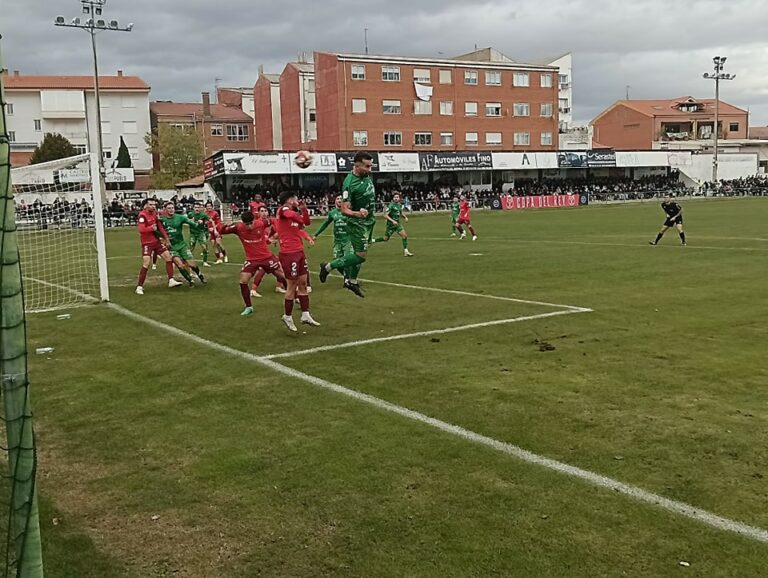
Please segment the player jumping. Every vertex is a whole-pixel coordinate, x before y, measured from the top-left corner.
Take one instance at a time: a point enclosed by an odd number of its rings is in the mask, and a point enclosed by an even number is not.
[[[471,207],[469,202],[463,194],[460,198],[459,217],[457,221],[456,228],[460,235],[460,240],[466,238],[466,231],[463,230],[462,225],[466,225],[472,235],[472,239],[474,242],[477,238],[476,232],[472,226],[470,217]]]
[[[241,293],[245,306],[240,315],[249,316],[253,314],[253,310],[250,291],[248,283],[255,274],[263,269],[277,276],[278,282],[285,282],[279,263],[265,242],[265,232],[271,225],[268,219],[255,218],[251,212],[247,211],[241,215],[241,222],[239,223],[222,226],[220,234],[236,234],[240,240],[244,250],[246,259],[241,270],[239,280]]]
[[[358,283],[358,276],[362,265],[366,260],[368,248],[375,224],[375,189],[371,174],[373,162],[373,158],[368,152],[359,152],[355,155],[353,170],[347,175],[342,186],[342,205],[340,209],[343,215],[347,217],[349,234],[353,252],[341,258],[334,259],[331,263],[321,263],[320,272],[320,280],[323,284],[332,270],[346,271],[348,279],[344,286],[360,297],[365,297]]]
[[[674,227],[677,229],[683,246],[687,245],[686,238],[683,228],[683,218],[681,205],[674,201],[671,195],[667,195],[661,206],[667,217],[660,232],[657,235],[655,240],[648,242],[652,245],[657,245],[669,228]]]
[[[385,213],[386,224],[386,228],[384,236],[375,239],[371,243],[380,243],[388,241],[395,232],[401,237],[405,257],[409,257],[414,255],[408,250],[408,235],[404,228],[400,222],[401,218],[408,222],[408,217],[403,213],[404,207],[401,201],[401,197],[399,193],[395,193],[392,200],[389,204]]]
[[[314,245],[314,240],[303,228],[311,222],[306,203],[299,203],[296,194],[286,190],[279,197],[280,206],[277,212],[277,220],[276,225],[280,246],[279,259],[287,280],[287,290],[285,296],[283,321],[288,329],[293,332],[298,332],[292,316],[295,298],[298,298],[301,309],[301,323],[312,326],[321,325],[312,318],[309,308],[310,299],[307,290],[308,267],[304,251],[304,239],[308,240],[310,245]]]
[[[157,205],[155,199],[146,199],[142,209],[138,216],[138,227],[142,248],[142,264],[135,292],[138,295],[144,295],[144,285],[153,254],[159,255],[166,263],[166,270],[168,277],[168,286],[172,288],[182,284],[173,278],[173,267],[172,258],[168,248],[169,242],[167,233],[159,219],[157,211]]]
[[[167,201],[164,206],[164,213],[159,217],[162,223],[167,232],[170,243],[171,253],[174,262],[190,287],[195,285],[189,272],[189,268],[193,271],[202,283],[206,283],[205,277],[200,270],[188,245],[183,235],[183,225],[187,225],[191,227],[195,225],[186,215],[175,212],[175,206],[173,202]]]
[[[329,227],[333,223],[333,236],[334,240],[333,247],[333,255],[334,259],[342,259],[349,255],[354,253],[350,239],[349,234],[347,219],[341,212],[342,198],[340,195],[335,198],[335,208],[329,212],[326,219],[317,230],[314,236],[317,237]],[[346,270],[343,270],[345,285],[347,281]]]

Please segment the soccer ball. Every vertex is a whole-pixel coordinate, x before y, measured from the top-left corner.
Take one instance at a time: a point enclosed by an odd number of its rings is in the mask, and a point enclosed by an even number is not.
[[[309,151],[303,150],[298,152],[297,152],[294,158],[294,162],[299,168],[304,169],[309,168],[313,162],[313,156]]]

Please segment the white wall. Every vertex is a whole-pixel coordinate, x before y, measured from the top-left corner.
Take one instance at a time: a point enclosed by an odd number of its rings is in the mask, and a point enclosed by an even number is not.
[[[742,154],[718,154],[718,179],[727,180],[756,175],[758,171],[758,154]],[[694,181],[699,182],[711,181],[713,154],[695,154],[690,156],[690,164],[672,165]]]
[[[310,123],[310,111],[316,111],[316,99],[314,73],[300,73],[300,93],[302,117],[301,132],[302,142],[304,143],[317,140],[317,135],[316,120]]]
[[[272,114],[273,136],[273,150],[282,150],[282,123],[281,114],[280,93],[280,89],[279,85],[271,85],[271,92]]]
[[[253,119],[255,116],[255,108],[254,97],[253,92],[249,94],[242,94],[241,104],[243,112],[244,112]]]
[[[570,112],[566,113],[560,112],[559,117],[561,124],[565,123],[569,128],[572,124],[573,120],[573,85],[572,62],[572,55],[569,53],[550,63],[551,66],[557,66],[559,69],[559,74],[567,75],[568,79],[567,87],[559,89],[559,98],[566,98],[568,101]]]

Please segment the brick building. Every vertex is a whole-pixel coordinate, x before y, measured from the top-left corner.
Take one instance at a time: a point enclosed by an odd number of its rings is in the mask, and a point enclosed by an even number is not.
[[[220,150],[246,150],[255,148],[253,124],[253,119],[238,107],[221,104],[210,104],[210,93],[202,92],[202,103],[180,103],[168,101],[159,101],[150,103],[151,124],[153,129],[162,124],[167,124],[182,130],[195,130],[201,135],[205,158]],[[159,159],[155,158],[153,163],[157,168]]]
[[[464,150],[478,148],[489,150],[556,150],[558,129],[558,68],[553,66],[521,64],[506,58],[492,58],[493,49],[487,49],[452,59],[431,59],[328,53],[314,53],[317,110],[317,149],[322,150],[348,150],[369,148],[379,150]]]
[[[299,150],[306,144],[317,140],[316,117],[316,102],[314,68],[314,64],[303,62],[292,62],[287,64],[280,77],[280,101],[282,136],[282,147],[288,150]]]
[[[624,100],[616,102],[591,122],[594,146],[608,147],[618,150],[644,150],[670,148],[694,148],[698,141],[712,141],[715,118],[715,99],[698,99],[686,96],[677,99],[661,100]],[[719,137],[725,141],[731,140],[746,139],[748,135],[748,112],[730,104],[720,101],[719,110]]]
[[[266,151],[279,150],[283,149],[281,102],[280,75],[272,74],[266,74],[261,70],[253,89],[254,97],[254,123],[256,128],[255,145],[257,150]]]

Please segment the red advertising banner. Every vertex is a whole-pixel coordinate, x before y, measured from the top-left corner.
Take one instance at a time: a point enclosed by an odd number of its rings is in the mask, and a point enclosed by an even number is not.
[[[520,196],[506,195],[501,195],[493,204],[493,208],[505,210],[537,209],[546,208],[575,207],[588,204],[588,195],[584,194],[562,194],[560,195]]]

